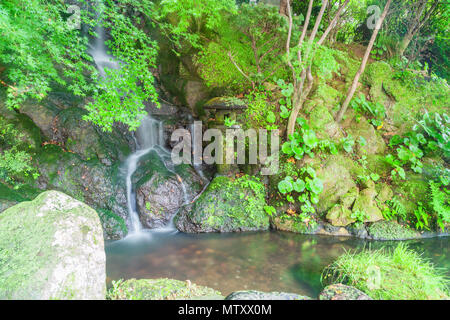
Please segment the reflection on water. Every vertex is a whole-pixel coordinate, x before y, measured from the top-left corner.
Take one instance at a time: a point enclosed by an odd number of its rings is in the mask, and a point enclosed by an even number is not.
[[[159,278],[164,277],[182,280],[190,280],[194,283],[211,287],[220,291],[225,295],[238,290],[251,289],[265,291],[280,291],[297,293],[314,297],[321,291],[320,273],[323,268],[346,250],[368,247],[377,248],[384,246],[393,246],[397,242],[372,242],[350,238],[340,238],[321,236],[311,236],[279,232],[248,233],[242,234],[211,234],[191,235],[179,233],[149,232],[146,235],[108,243],[106,248],[108,281],[124,278]],[[450,275],[450,261],[449,238],[432,239],[409,241],[410,247],[422,253]]]

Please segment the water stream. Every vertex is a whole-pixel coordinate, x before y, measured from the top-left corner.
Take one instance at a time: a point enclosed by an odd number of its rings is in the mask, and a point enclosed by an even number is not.
[[[152,234],[152,238],[140,238],[133,241],[125,240],[107,243],[106,247],[108,283],[112,280],[136,278],[140,279],[169,278],[181,280],[189,280],[194,283],[211,287],[227,294],[237,290],[251,290],[291,292],[316,297],[321,290],[320,274],[324,267],[333,261],[346,250],[354,249],[359,250],[365,247],[376,248],[394,246],[399,242],[369,241],[353,238],[321,236],[312,236],[281,232],[262,232],[260,233],[223,234],[185,234],[181,233],[171,234],[164,233]],[[411,248],[421,253],[438,267],[443,268],[450,277],[450,248],[448,238],[430,239],[407,241]]]
[[[190,235],[177,232],[172,221],[165,227],[154,230],[146,230],[142,227],[136,207],[136,198],[132,178],[139,165],[139,160],[151,151],[155,151],[164,163],[167,169],[177,176],[184,191],[184,203],[188,203],[186,186],[182,180],[175,172],[169,151],[164,146],[163,124],[149,115],[143,119],[135,135],[136,151],[127,158],[124,164],[130,232],[129,236],[121,241],[106,242],[107,269],[108,281],[119,279],[138,278],[157,278],[164,277],[182,280],[189,280],[200,285],[204,285],[220,290],[224,295],[239,290],[252,289],[266,291],[278,291],[293,292],[314,297],[321,291],[320,271],[347,249],[360,249],[366,246],[377,247],[395,245],[391,242],[370,242],[356,239],[319,236],[308,236],[290,233],[274,232],[236,234],[212,234]],[[450,267],[448,237],[424,240],[410,241],[410,245],[449,273]],[[106,76],[105,68],[118,68],[119,64],[107,51],[104,29],[98,26],[97,30],[98,38],[91,43],[90,52],[102,77]],[[195,170],[206,180],[200,165],[194,165]],[[189,129],[194,133],[194,128],[192,124]],[[196,140],[193,135],[193,146]]]

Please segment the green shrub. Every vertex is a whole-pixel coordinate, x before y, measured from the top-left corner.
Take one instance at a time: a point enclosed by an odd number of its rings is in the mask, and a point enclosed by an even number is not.
[[[400,244],[396,248],[392,249],[369,250],[365,249],[359,253],[355,252],[347,252],[330,265],[323,271],[321,279],[323,283],[344,283],[355,287],[365,292],[371,297],[375,299],[394,300],[408,300],[449,299],[449,280],[441,271],[437,269],[428,261],[423,258],[416,252],[410,249],[404,244]]]

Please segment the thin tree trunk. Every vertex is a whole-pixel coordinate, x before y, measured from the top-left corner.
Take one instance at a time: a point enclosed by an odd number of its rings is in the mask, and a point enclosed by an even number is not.
[[[309,65],[308,67],[303,69],[301,78],[300,87],[294,89],[294,91],[298,91],[296,95],[294,95],[293,108],[290,116],[288,120],[287,134],[287,138],[294,133],[295,129],[296,121],[299,111],[300,111],[304,101],[311,90],[313,83],[313,78],[311,74],[311,66]],[[322,5],[309,39],[308,46],[304,61],[308,61],[314,39],[315,38],[329,0],[323,0]],[[305,78],[309,81],[305,91],[303,90]],[[299,54],[299,62],[301,62],[301,54]],[[307,33],[305,27],[302,33],[303,37],[303,32]],[[290,8],[288,12],[291,17]],[[299,47],[299,51],[302,49]],[[302,37],[300,40],[303,41]],[[311,6],[311,0],[310,3]]]
[[[435,0],[427,12],[425,12],[426,7],[429,0],[421,0],[419,7],[418,7],[416,16],[411,23],[408,28],[407,32],[400,43],[397,52],[397,56],[403,56],[405,51],[408,47],[414,37],[420,30],[423,26],[429,19],[436,10],[440,1]]]
[[[398,47],[397,54],[399,57],[403,56],[405,51],[409,46],[409,45],[415,34],[416,33],[412,33],[408,32],[403,38],[400,43]]]
[[[288,0],[280,0],[279,13],[281,15],[288,16],[288,10],[287,8],[288,4]]]
[[[336,121],[339,122],[341,121],[356,90],[360,77],[363,73],[365,69],[370,53],[372,49],[377,36],[380,29],[389,9],[392,0],[388,0],[385,7],[383,12],[376,25],[366,51],[360,67],[356,74],[352,84],[348,91],[346,99],[340,109],[336,118]]]
[[[329,24],[327,28],[318,42],[319,45],[321,45],[324,41],[339,19],[344,8],[346,7],[350,0],[346,0],[339,8],[335,16],[331,22]]]

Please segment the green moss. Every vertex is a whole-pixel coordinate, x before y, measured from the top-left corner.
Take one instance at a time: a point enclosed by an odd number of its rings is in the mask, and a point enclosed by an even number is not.
[[[107,298],[111,300],[176,300],[174,299],[185,300],[199,298],[209,299],[214,298],[223,298],[220,292],[210,288],[193,284],[189,282],[164,278],[162,279],[130,279],[125,281],[121,280],[117,281],[113,281],[113,285],[107,294]]]
[[[61,203],[53,204],[54,198],[58,196],[54,190],[43,193],[32,201],[19,203],[0,214],[0,299],[35,299],[40,297],[41,291],[47,284],[48,279],[51,275],[52,269],[61,259],[54,247],[54,235],[57,229],[57,222],[63,219],[70,219],[78,215],[91,219],[96,217],[95,211],[85,205],[74,206],[66,210],[60,209]],[[70,281],[60,288],[61,292],[72,289]],[[49,210],[42,210],[49,207],[49,203],[59,209]],[[61,293],[56,298],[64,299],[64,295]]]
[[[106,234],[112,237],[117,234],[120,233],[127,234],[128,230],[125,220],[121,217],[109,210],[99,208],[101,209],[97,209],[103,228]]]
[[[379,102],[389,107],[388,112],[388,117],[399,130],[399,134],[410,130],[415,123],[415,118],[422,112],[424,108],[430,111],[436,111],[450,108],[449,98],[450,92],[448,85],[443,85],[436,81],[427,81],[423,80],[419,83],[412,83],[415,81],[402,82],[402,80],[394,79],[395,71],[385,62],[376,62],[371,64],[367,67],[363,77],[364,82],[370,87],[369,91],[370,97],[373,102]]]
[[[392,221],[382,221],[371,224],[368,228],[369,235],[376,240],[402,240],[418,238],[420,237],[420,234],[406,226],[401,225],[396,222]]]
[[[419,174],[415,174],[409,171],[406,176],[406,180],[400,180],[394,181],[392,186],[394,193],[402,196],[399,198],[401,202],[405,207],[408,214],[412,214],[417,207],[418,202],[426,203],[428,199],[427,193],[428,191],[428,182],[425,177]]]
[[[315,223],[316,222],[310,223],[306,223],[300,220],[299,218],[291,216],[285,216],[281,217],[275,217],[272,221],[273,227],[277,230],[297,233],[302,234],[314,234],[317,230],[319,228],[319,224]]]
[[[258,179],[248,176],[244,176],[234,179],[223,176],[219,176],[213,179],[213,180],[205,191],[197,200],[187,214],[188,217],[177,215],[176,220],[176,224],[179,219],[184,220],[188,219],[192,224],[197,225],[197,232],[207,232],[218,231],[222,232],[245,231],[267,229],[269,228],[269,217],[264,209],[265,203],[265,187]]]
[[[330,283],[342,283],[353,286],[369,295],[372,299],[399,300],[412,300],[445,299],[449,299],[449,280],[428,261],[424,259],[415,251],[407,248],[405,244],[400,244],[394,249],[368,250],[366,249],[358,253],[354,252],[347,252],[325,269],[322,275],[322,281],[327,284]]]

